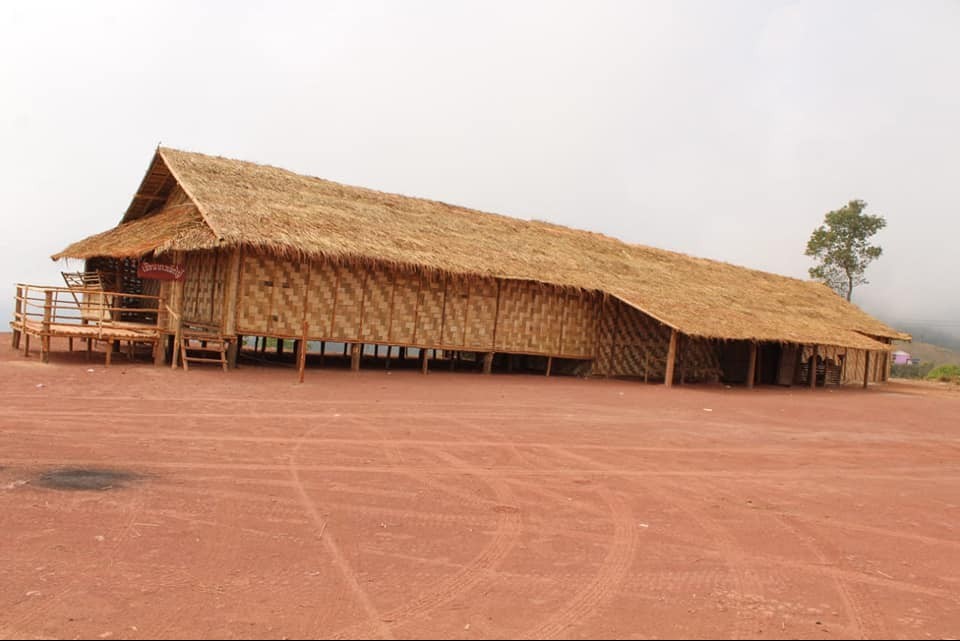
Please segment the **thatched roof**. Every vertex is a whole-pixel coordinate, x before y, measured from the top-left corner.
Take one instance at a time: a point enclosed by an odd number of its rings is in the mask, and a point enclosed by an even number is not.
[[[628,244],[604,235],[537,221],[526,221],[432,201],[354,187],[257,164],[160,147],[136,196],[118,227],[72,245],[53,257],[138,256],[152,249],[161,251],[244,246],[289,256],[325,257],[337,260],[379,261],[419,269],[435,269],[450,273],[537,281],[554,285],[606,292],[688,335],[717,338],[761,340],[881,349],[887,347],[869,337],[899,338],[905,336],[848,303],[824,285],[645,246]],[[192,207],[161,205],[176,190],[181,188]]]

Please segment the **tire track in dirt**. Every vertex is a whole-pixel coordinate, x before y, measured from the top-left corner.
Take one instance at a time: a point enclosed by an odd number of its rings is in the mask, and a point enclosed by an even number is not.
[[[613,528],[613,534],[608,546],[608,552],[602,563],[599,571],[592,580],[560,609],[546,616],[546,620],[521,636],[536,639],[549,639],[563,636],[568,628],[589,618],[605,602],[614,595],[628,573],[632,564],[637,541],[637,527],[633,520],[631,511],[624,501],[602,486],[599,492],[609,507]]]
[[[736,585],[737,617],[734,622],[733,638],[742,638],[756,636],[755,631],[746,629],[753,622],[744,601],[749,589],[760,599],[763,591],[762,586],[753,569],[742,561],[748,555],[740,553],[741,549],[727,529],[712,519],[702,517],[697,505],[693,504],[691,500],[682,498],[683,493],[690,488],[653,477],[647,480],[647,489],[655,489],[660,495],[669,497],[673,506],[681,511],[701,529],[711,534],[713,539],[718,542],[723,562]],[[620,475],[619,469],[581,454],[570,452],[558,446],[550,448],[557,453],[573,460],[593,466],[595,470],[602,471],[612,476]]]
[[[495,570],[500,563],[514,548],[521,531],[521,518],[518,508],[510,509],[515,498],[505,482],[483,480],[501,503],[499,507],[508,509],[494,509],[498,517],[492,539],[486,544],[480,553],[447,578],[440,580],[410,601],[386,612],[384,616],[399,626],[426,616],[445,604],[451,602],[482,583],[495,577]],[[462,473],[475,476],[476,469],[465,461],[438,450],[434,455],[447,461]],[[336,633],[332,638],[351,638],[357,636],[357,626]],[[415,475],[419,483],[419,476]]]
[[[684,486],[669,482],[658,483],[666,491],[670,491],[676,507],[681,511],[712,539],[718,544],[722,562],[735,582],[736,591],[733,595],[737,604],[736,615],[733,624],[732,639],[756,638],[759,633],[757,617],[753,612],[753,601],[763,602],[764,587],[752,562],[753,556],[740,545],[727,527],[721,524],[704,510],[702,504],[691,498],[684,498],[684,494],[692,491],[690,487]]]
[[[854,625],[854,635],[861,639],[876,638],[888,638],[885,633],[879,615],[873,612],[865,616],[864,609],[840,573],[829,573],[831,578],[841,598],[843,604]],[[821,547],[813,536],[804,532],[789,522],[787,516],[773,513],[774,520],[801,542],[825,566],[831,567],[835,564],[830,562]]]
[[[360,583],[358,575],[352,568],[330,532],[326,532],[328,522],[323,517],[308,494],[302,482],[296,462],[296,457],[303,443],[299,442],[288,456],[288,469],[295,486],[296,493],[300,500],[304,509],[313,522],[317,530],[317,537],[332,559],[354,596],[359,602],[367,617],[367,629],[371,628],[382,638],[393,639],[392,631],[385,622],[369,595]],[[320,428],[313,428],[304,435],[305,436]],[[334,601],[340,602],[340,598]]]

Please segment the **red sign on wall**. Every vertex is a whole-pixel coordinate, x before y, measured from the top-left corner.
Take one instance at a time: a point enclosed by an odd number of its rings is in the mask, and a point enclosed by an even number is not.
[[[185,268],[181,265],[157,263],[145,261],[141,261],[138,265],[137,274],[140,279],[149,279],[173,281],[178,281],[183,280],[185,273]]]

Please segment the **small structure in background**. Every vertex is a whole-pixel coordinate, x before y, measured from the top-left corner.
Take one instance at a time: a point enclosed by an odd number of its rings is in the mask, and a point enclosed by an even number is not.
[[[913,360],[908,352],[901,350],[897,350],[892,353],[893,365],[906,365],[911,364]]]

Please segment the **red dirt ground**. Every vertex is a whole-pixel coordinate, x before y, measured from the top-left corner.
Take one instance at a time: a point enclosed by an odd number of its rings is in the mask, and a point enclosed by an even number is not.
[[[960,392],[895,383],[864,390],[738,389],[701,385],[671,390],[632,382],[457,373],[309,370],[303,386],[286,367],[244,367],[227,375],[212,367],[182,372],[118,359],[110,369],[76,355],[54,354],[51,365],[12,352],[7,334],[0,350],[0,532],[0,637],[156,638],[161,637],[403,637],[740,638],[944,638],[960,632]],[[99,491],[60,491],[38,486],[40,474],[69,465],[116,469],[141,475],[123,486]]]

